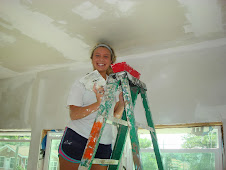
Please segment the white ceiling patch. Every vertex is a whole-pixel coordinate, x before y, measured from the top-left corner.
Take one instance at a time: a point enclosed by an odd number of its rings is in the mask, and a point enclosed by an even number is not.
[[[9,30],[13,30],[13,27],[2,22],[0,22],[0,26],[1,26]],[[0,15],[0,18],[4,18],[4,17]]]
[[[0,32],[0,47],[7,46],[9,44],[11,44],[15,42],[16,40],[17,39],[12,36],[6,34],[2,32]]]
[[[84,61],[89,60],[84,57],[88,55],[87,49],[89,46],[81,40],[75,37],[71,37],[62,29],[54,25],[53,19],[43,14],[38,12],[34,12],[30,10],[25,6],[24,6],[18,1],[13,1],[1,0],[4,1],[0,6],[0,18],[1,18],[8,23],[11,24],[10,26],[18,30],[23,34],[41,43],[45,43],[48,46],[53,48],[61,53],[63,57],[73,60],[78,61]],[[76,46],[77,50],[74,50]]]
[[[129,15],[134,11],[132,10],[135,5],[136,2],[135,1],[127,0],[105,0],[106,3],[116,5],[117,8],[119,13],[116,14],[117,17],[120,17],[122,15]]]
[[[62,20],[63,21],[58,21],[58,23],[65,25],[67,24],[67,22]]]
[[[104,0],[108,3],[111,4],[115,4],[119,2],[119,0]]]
[[[187,9],[188,13],[184,15],[187,18],[188,24],[184,26],[185,32],[186,33],[193,32],[196,36],[200,36],[208,34],[208,33],[223,32],[222,16],[221,12],[221,8],[217,0],[177,0]]]
[[[126,13],[129,12],[130,8],[131,10],[132,8],[135,4],[134,2],[130,1],[121,1],[118,3],[118,7],[119,9],[122,13]]]
[[[80,6],[78,6],[71,10],[75,13],[79,15],[83,18],[89,20],[98,18],[98,17],[105,11],[101,9],[96,6],[90,2],[89,1],[85,1],[87,2],[83,2]]]
[[[2,79],[11,77],[19,75],[18,74],[18,73],[11,70],[2,66],[1,67],[1,62],[0,65],[0,78]]]

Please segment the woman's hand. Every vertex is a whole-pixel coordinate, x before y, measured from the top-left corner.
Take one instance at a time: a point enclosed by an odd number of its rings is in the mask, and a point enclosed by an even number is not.
[[[123,93],[122,91],[119,95],[119,106],[124,107],[125,103],[124,102]]]
[[[105,91],[104,92],[104,88],[102,87],[97,88],[96,85],[97,84],[94,84],[93,89],[93,90],[96,95],[97,103],[99,103],[100,104]]]
[[[123,93],[122,91],[119,95],[119,101],[116,103],[114,111],[114,117],[118,118],[119,120],[121,118],[124,110],[125,104],[123,97]]]
[[[96,111],[97,111],[100,105],[102,98],[104,94],[104,89],[103,87],[97,88],[96,89],[96,85],[94,83],[93,90],[96,95],[97,102],[94,103],[90,105],[83,107],[76,106],[72,105],[70,105],[70,116],[71,120],[75,120],[83,118]]]

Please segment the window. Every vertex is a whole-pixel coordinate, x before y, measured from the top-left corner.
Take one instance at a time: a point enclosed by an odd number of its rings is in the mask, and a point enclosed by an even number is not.
[[[221,125],[216,126],[215,125],[211,126],[179,127],[170,128],[172,127],[163,128],[165,127],[156,128],[158,143],[160,150],[162,158],[164,169],[181,170],[216,170],[223,169],[222,164],[222,138]],[[149,131],[140,129],[138,131],[142,163],[145,170],[156,170],[158,169],[155,156],[153,149],[151,138]],[[49,131],[47,134],[46,150],[45,155],[44,165],[44,169],[54,170],[58,170],[58,149],[63,132],[64,131],[56,132]],[[131,157],[127,155],[126,157],[130,159]]]
[[[25,169],[27,169],[28,159],[25,159]]]
[[[58,166],[58,162],[56,161],[50,161],[49,169],[52,170],[57,170]]]
[[[10,159],[10,169],[13,169],[14,165],[15,159],[16,158],[12,157]]]
[[[30,131],[26,130],[19,130],[21,131],[13,130],[0,130],[0,165],[5,169],[14,169],[12,168],[16,167],[16,169],[24,170],[28,169],[24,165],[22,160],[24,159],[28,159],[29,149],[30,145],[31,135]],[[4,157],[4,161],[3,159],[2,157]]]
[[[0,168],[3,168],[4,167],[4,163],[5,157],[4,156],[0,156]]]
[[[48,133],[47,131],[47,136],[46,147],[44,163],[44,169],[53,170],[58,170],[58,161],[59,163],[58,154],[58,150],[62,135],[63,135],[63,131],[53,132],[55,131],[49,131]]]
[[[156,129],[157,136],[158,140],[158,144],[160,149],[161,154],[164,168],[166,169],[189,170],[203,170],[201,169],[210,170],[215,170],[222,169],[222,145],[221,126],[202,126],[200,127],[194,127],[168,128]],[[139,140],[141,151],[141,157],[144,169],[158,169],[154,153],[151,138],[148,130],[139,130]]]

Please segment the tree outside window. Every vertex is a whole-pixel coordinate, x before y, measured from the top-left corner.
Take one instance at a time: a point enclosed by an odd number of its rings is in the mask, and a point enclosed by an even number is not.
[[[212,126],[208,127],[185,128],[185,133],[181,133],[181,128],[178,128],[178,135],[180,136],[180,140],[175,139],[175,135],[177,132],[177,128],[173,129],[175,130],[171,132],[166,128],[164,133],[160,131],[158,134],[158,129],[156,129],[157,135],[159,142],[164,169],[191,170],[189,169],[196,170],[215,170],[216,155],[218,152],[221,156],[221,149],[219,149],[219,142],[218,140],[220,131],[218,127],[213,127]],[[143,165],[145,170],[154,169],[158,170],[155,155],[153,149],[151,138],[145,136],[150,136],[148,131],[146,134],[139,134],[139,142],[141,150],[141,157]],[[170,141],[169,135],[172,135],[171,139],[172,141]],[[163,138],[165,134],[165,139]],[[176,142],[174,143],[171,142],[174,141]]]

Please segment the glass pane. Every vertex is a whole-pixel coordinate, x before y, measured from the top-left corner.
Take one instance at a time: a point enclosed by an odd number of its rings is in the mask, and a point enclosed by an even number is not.
[[[13,169],[14,167],[19,170],[26,170],[27,168],[27,163],[29,152],[30,142],[7,142],[1,141],[0,144],[0,156],[1,160],[0,163],[0,167],[4,169],[4,170],[8,170],[9,168]]]
[[[57,170],[58,168],[58,148],[61,140],[59,139],[53,139],[51,143],[50,153],[49,162],[49,168],[47,169],[52,170]]]
[[[0,139],[7,140],[31,140],[31,133],[29,132],[1,132],[0,135]]]
[[[0,156],[0,168],[3,168],[4,166],[5,157],[4,156]]]
[[[169,170],[195,170],[215,170],[215,154],[213,153],[162,153],[162,157],[164,169]],[[158,169],[154,153],[146,152],[142,152],[141,155],[142,162],[143,164],[144,170],[158,170]]]
[[[154,153],[146,152],[141,152],[141,159],[143,167],[144,170],[158,170],[156,159]]]
[[[183,148],[192,149],[213,148],[219,148],[218,133],[219,126],[211,126],[207,127],[201,127],[181,128],[172,128],[156,129],[157,136],[158,140],[158,144],[160,149],[185,149]],[[149,131],[145,130],[139,130],[139,141],[141,146],[139,147],[144,148],[153,148]]]

